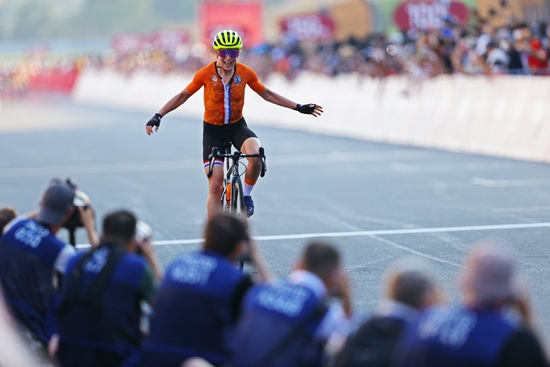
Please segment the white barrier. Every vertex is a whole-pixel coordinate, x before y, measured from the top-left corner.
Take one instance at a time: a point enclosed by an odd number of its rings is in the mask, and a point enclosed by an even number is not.
[[[405,77],[391,77],[380,81],[350,74],[334,78],[305,73],[291,83],[279,75],[274,75],[264,82],[270,89],[300,103],[314,102],[324,106],[325,113],[319,119],[303,115],[265,102],[251,90],[247,91],[244,115],[250,125],[259,124],[305,130],[319,133],[377,141],[543,162],[550,162],[550,77],[495,76],[490,78],[461,76],[441,76],[413,86],[408,96],[403,93],[409,84]],[[89,71],[82,72],[73,92],[73,98],[81,102],[144,111],[144,121],[173,96],[188,84],[192,76],[177,74],[163,75],[143,71],[134,73],[129,77],[110,71]],[[202,119],[203,109],[201,90],[173,113]]]

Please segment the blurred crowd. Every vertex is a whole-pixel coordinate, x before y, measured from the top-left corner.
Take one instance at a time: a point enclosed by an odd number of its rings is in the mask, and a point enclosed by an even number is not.
[[[497,27],[483,19],[477,19],[474,25],[463,26],[448,18],[441,29],[422,30],[414,29],[397,33],[390,36],[382,34],[372,34],[362,39],[351,38],[346,41],[318,43],[298,42],[294,37],[285,37],[280,43],[260,45],[252,48],[246,47],[240,58],[242,62],[254,68],[263,80],[273,73],[279,73],[292,80],[305,71],[331,76],[354,73],[368,77],[381,78],[393,75],[406,75],[415,80],[446,74],[489,75],[494,74],[549,75],[550,37],[550,25],[543,22],[530,24],[513,20],[504,26]],[[120,52],[113,50],[102,53],[53,60],[44,55],[33,55],[26,59],[13,60],[8,62],[0,62],[0,86],[4,94],[24,92],[28,86],[30,78],[43,70],[55,68],[80,70],[86,68],[115,70],[126,75],[144,69],[162,73],[193,73],[214,58],[210,48],[200,44],[178,46],[171,50],[148,49]]]
[[[53,179],[43,193],[37,211],[23,215],[8,207],[0,209],[0,323],[0,366],[122,367],[141,366],[172,367],[276,367],[300,366],[319,367],[375,367],[549,366],[544,344],[538,335],[529,299],[528,284],[518,276],[516,258],[511,250],[499,244],[486,242],[472,244],[467,253],[456,284],[461,301],[450,302],[428,263],[419,258],[400,258],[390,265],[380,283],[384,292],[377,307],[366,317],[352,307],[353,296],[345,263],[336,245],[316,240],[306,244],[287,277],[273,277],[243,219],[224,213],[212,215],[204,224],[204,240],[200,249],[185,252],[169,260],[165,270],[158,260],[153,244],[153,230],[128,210],[115,210],[103,216],[100,233],[96,232],[94,205],[72,182]],[[85,228],[90,244],[90,249],[78,250],[57,236],[60,228]],[[244,257],[249,264],[244,270],[237,265]],[[66,224],[77,221],[76,227]]]
[[[265,44],[247,49],[241,54],[240,61],[252,67],[263,79],[274,73],[281,73],[291,80],[304,71],[331,76],[353,73],[371,77],[383,77],[399,74],[406,74],[418,77],[433,77],[443,74],[462,73],[472,75],[505,74],[549,75],[548,61],[550,54],[550,26],[544,23],[527,24],[518,22],[497,28],[482,20],[475,27],[458,24],[446,18],[443,28],[430,30],[413,30],[397,33],[389,37],[383,34],[372,34],[363,39],[351,38],[344,42],[312,43],[298,42],[294,37],[285,37],[280,44]],[[164,73],[173,72],[193,73],[213,58],[209,48],[202,45],[196,45],[176,52],[147,51],[125,54],[112,53],[105,57],[91,57],[88,65],[93,68],[109,68],[127,74],[143,68]]]
[[[520,22],[515,22],[503,27],[495,27],[482,20],[475,26],[465,27],[446,18],[443,28],[430,30],[412,30],[388,36],[383,34],[372,34],[363,39],[352,38],[343,42],[314,43],[298,42],[294,37],[286,37],[279,44],[265,44],[247,49],[241,54],[240,61],[252,67],[262,79],[273,73],[280,73],[290,80],[305,71],[331,76],[350,73],[379,78],[399,74],[406,74],[416,78],[458,73],[473,75],[503,74],[548,75],[550,71],[548,62],[550,54],[550,26],[544,23],[534,23],[530,25]],[[89,67],[113,69],[128,74],[143,68],[163,73],[173,72],[192,73],[213,59],[209,48],[202,45],[197,45],[175,52],[147,51],[125,54],[112,53],[105,57],[90,57]]]

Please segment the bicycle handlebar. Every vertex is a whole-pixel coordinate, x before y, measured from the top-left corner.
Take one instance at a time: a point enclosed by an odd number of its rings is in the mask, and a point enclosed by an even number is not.
[[[207,176],[207,177],[211,177],[213,172],[214,163],[218,153],[218,148],[213,146],[211,154],[208,156],[209,160],[209,170]]]
[[[266,158],[264,148],[262,147],[259,148],[259,153],[253,154],[244,154],[239,151],[234,152],[230,154],[226,153],[220,153],[218,147],[213,147],[210,155],[208,156],[209,160],[209,170],[207,176],[211,178],[216,157],[217,158],[232,158],[234,163],[236,163],[242,158],[260,158],[261,163],[261,167],[260,176],[264,177],[267,170],[266,163]]]
[[[259,154],[261,162],[261,167],[260,176],[263,177],[264,177],[267,170],[265,152],[263,147],[260,147],[259,150]]]

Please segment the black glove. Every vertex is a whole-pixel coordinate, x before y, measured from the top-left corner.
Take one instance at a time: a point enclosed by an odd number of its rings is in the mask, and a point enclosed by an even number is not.
[[[311,103],[309,104],[297,104],[295,108],[294,109],[303,114],[313,114],[313,113],[315,110],[316,105]]]
[[[155,127],[156,125],[157,129],[160,125],[160,124],[162,117],[163,116],[158,113],[157,113],[147,122],[146,126]]]

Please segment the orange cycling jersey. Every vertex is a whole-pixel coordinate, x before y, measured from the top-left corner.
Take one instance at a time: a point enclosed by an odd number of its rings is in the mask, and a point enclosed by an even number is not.
[[[265,87],[259,80],[253,69],[237,61],[234,74],[227,86],[224,83],[217,70],[215,62],[201,68],[195,75],[192,81],[186,88],[190,94],[196,93],[200,88],[204,86],[204,104],[205,108],[204,121],[214,125],[221,125],[233,123],[242,118],[242,112],[244,101],[245,88],[247,84],[258,94],[264,91]]]

